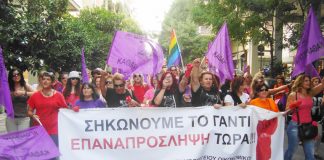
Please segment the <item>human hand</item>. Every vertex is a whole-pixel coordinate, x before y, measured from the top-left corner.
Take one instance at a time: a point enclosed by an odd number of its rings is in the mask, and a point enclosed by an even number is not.
[[[72,110],[75,112],[79,112],[80,107],[79,106],[75,106],[71,108],[73,109]]]

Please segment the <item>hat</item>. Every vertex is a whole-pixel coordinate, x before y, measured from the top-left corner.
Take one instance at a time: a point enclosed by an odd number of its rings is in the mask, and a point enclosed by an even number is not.
[[[71,71],[68,76],[68,78],[79,78],[80,80],[80,73],[76,71]]]

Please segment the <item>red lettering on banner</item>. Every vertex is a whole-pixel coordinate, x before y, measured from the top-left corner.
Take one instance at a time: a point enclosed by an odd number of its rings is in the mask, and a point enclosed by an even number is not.
[[[107,142],[109,141],[105,138],[104,137],[103,142],[104,149],[107,149],[107,145],[109,149],[113,149],[113,145],[112,138],[110,138],[110,142]]]
[[[174,136],[172,135],[169,140],[168,146],[171,146],[171,143],[173,140],[174,146],[177,146],[177,144]]]
[[[151,148],[153,148],[157,146],[158,144],[158,139],[156,137],[152,136],[150,136],[147,140],[147,145]],[[153,140],[154,144],[152,145],[150,144],[151,140],[152,138],[154,141]]]
[[[181,146],[181,142],[184,141],[185,145],[186,147],[187,145],[187,135],[184,135],[184,137],[182,140],[181,135],[178,135],[178,142],[179,146]]]
[[[160,142],[159,147],[166,147],[168,145],[164,144],[165,140],[163,140],[167,137],[165,136],[159,136]]]
[[[121,147],[123,149],[125,149],[125,147],[122,142],[121,138],[118,138],[115,145],[114,149],[118,149],[116,148]]]
[[[101,149],[102,149],[102,147],[98,139],[96,138],[94,141],[92,148],[92,149],[96,149],[94,148],[98,147]]]
[[[196,144],[199,140],[200,139],[200,135],[198,133],[196,137],[196,134],[189,134],[189,141],[193,142],[194,145],[196,145]]]
[[[79,141],[79,139],[71,139],[71,146],[72,150],[80,150],[79,144],[80,146]]]
[[[209,141],[209,135],[211,134],[208,133],[206,138],[205,139],[204,134],[201,134],[201,138],[202,144],[203,146],[205,144],[205,140],[207,145]]]
[[[133,143],[132,148],[135,148],[135,138],[133,137],[126,137],[126,147],[128,150],[129,146],[129,139],[133,140],[132,141],[132,145]]]
[[[140,145],[145,143],[145,138],[143,137],[137,137],[137,148],[140,148]]]
[[[85,144],[86,146],[85,142],[87,141],[88,150],[89,149],[91,149],[90,144],[90,139],[82,139],[81,143],[82,149],[83,151],[85,148]]]

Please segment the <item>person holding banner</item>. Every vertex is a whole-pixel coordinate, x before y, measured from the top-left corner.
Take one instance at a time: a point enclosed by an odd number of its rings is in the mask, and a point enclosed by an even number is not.
[[[132,88],[134,93],[134,97],[135,96],[139,103],[143,103],[144,97],[145,92],[149,89],[149,86],[146,84],[144,84],[143,76],[140,74],[133,74],[133,84]]]
[[[254,96],[256,98],[250,101],[250,105],[254,105],[261,108],[269,110],[275,112],[279,112],[278,106],[277,106],[275,102],[272,98],[268,98],[269,87],[266,84],[256,85],[256,92]]]
[[[311,77],[303,74],[298,76],[294,83],[292,87],[292,91],[288,97],[286,106],[286,110],[292,110],[292,119],[289,123],[287,128],[288,142],[288,147],[285,153],[284,160],[291,160],[293,156],[297,149],[299,143],[298,130],[298,119],[296,110],[293,108],[293,104],[297,102],[302,102],[298,106],[298,112],[299,118],[300,123],[307,123],[312,122],[311,112],[313,105],[313,101],[312,97],[323,91],[324,87],[324,77],[321,81],[321,84],[311,88]],[[308,160],[314,160],[314,140],[313,139],[309,140],[303,140],[302,144],[304,149],[305,159]]]
[[[179,87],[177,81],[176,76],[169,71],[168,71],[163,74],[159,82],[159,89],[156,90],[155,95],[152,102],[153,102],[153,105],[160,107],[170,107],[174,108],[182,106],[181,103],[181,95],[179,89]]]
[[[67,84],[63,92],[63,94],[65,98],[66,102],[70,108],[74,107],[77,100],[79,100],[79,98],[81,90],[81,82],[80,73],[76,71],[71,71],[69,74]]]
[[[153,104],[152,106],[152,101],[154,97],[154,94],[156,90],[158,87],[158,76],[156,75],[154,76],[153,76],[150,78],[151,88],[147,91],[146,92],[144,95],[144,99],[143,101],[146,107],[147,106],[151,106],[152,108]]]
[[[126,83],[122,74],[116,73],[114,74],[113,81],[114,88],[113,89],[109,88],[106,88],[106,78],[105,78],[108,74],[107,72],[103,71],[101,71],[101,75],[100,86],[102,94],[102,95],[106,100],[108,107],[133,107],[140,106],[140,105],[137,101],[132,92],[126,89],[125,85]]]
[[[27,84],[20,69],[13,69],[9,71],[8,79],[9,87],[10,89],[14,112],[14,119],[8,118],[7,116],[6,123],[6,128],[8,132],[24,130],[23,129],[29,128],[30,124],[30,119],[27,115],[27,101],[30,95],[31,96],[34,92],[34,91],[29,84]]]
[[[102,99],[101,99],[99,94],[97,92],[94,86],[90,83],[87,82],[82,84],[81,90],[80,99],[76,101],[76,106],[80,107],[80,109],[91,108],[105,108],[106,106],[106,102]]]
[[[231,92],[225,96],[224,101],[225,106],[239,106],[243,108],[245,108],[249,102],[250,100],[250,98],[248,94],[243,92],[245,87],[244,82],[244,78],[240,76],[238,76],[232,81],[231,86]]]
[[[32,118],[40,121],[57,146],[58,146],[58,113],[60,108],[67,108],[67,105],[63,96],[61,93],[53,89],[52,88],[52,83],[54,82],[55,78],[53,73],[51,72],[44,72],[42,75],[42,84],[43,88],[39,91],[35,92],[29,99],[27,103],[28,103],[28,115]],[[35,121],[34,125],[38,124]],[[35,110],[35,115],[34,113]]]
[[[200,66],[201,63],[199,58],[198,58],[193,61],[193,66],[191,74],[191,80],[192,102],[192,106],[196,107],[199,106],[212,106],[215,108],[219,108],[221,107],[223,102],[222,102],[220,90],[220,85],[219,78],[210,72],[206,71],[206,72],[201,73]]]

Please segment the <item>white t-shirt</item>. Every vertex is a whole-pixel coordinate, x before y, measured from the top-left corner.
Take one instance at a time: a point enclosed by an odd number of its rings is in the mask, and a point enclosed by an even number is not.
[[[242,103],[246,103],[250,100],[250,96],[246,93],[242,92],[244,93],[239,97],[242,102]],[[229,95],[226,95],[224,99],[224,103],[231,103],[229,104],[234,105],[234,101],[231,95],[227,94]]]

